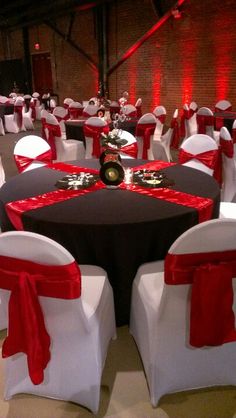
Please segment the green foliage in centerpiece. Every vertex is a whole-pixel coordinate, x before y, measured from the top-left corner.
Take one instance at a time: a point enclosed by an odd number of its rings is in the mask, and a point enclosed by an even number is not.
[[[118,129],[114,129],[107,134],[102,133],[101,139],[101,143],[102,147],[106,148],[107,147],[121,148],[123,145],[127,144],[128,141],[126,139],[122,139],[120,136],[120,132],[122,132]]]

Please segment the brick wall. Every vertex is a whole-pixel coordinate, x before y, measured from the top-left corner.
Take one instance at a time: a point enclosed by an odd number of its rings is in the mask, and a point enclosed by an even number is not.
[[[236,4],[235,0],[186,0],[182,7],[182,19],[170,18],[124,62],[108,77],[109,94],[111,99],[117,99],[123,90],[129,90],[132,103],[140,96],[143,100],[143,112],[151,111],[158,103],[166,106],[169,118],[176,107],[180,109],[184,102],[196,101],[199,105],[212,107],[217,100],[226,98],[230,100],[236,110],[236,62],[234,58],[236,50]],[[98,75],[82,54],[47,26],[43,25],[39,27],[41,52],[51,51],[54,91],[59,94],[60,102],[65,97],[72,97],[79,101],[88,99],[97,92]],[[109,66],[113,66],[123,54],[157,22],[158,17],[150,0],[118,0],[108,4],[109,48],[108,54]],[[98,64],[98,53],[96,32],[94,26],[94,15],[92,10],[87,10],[77,14],[72,27],[71,40],[89,55],[94,62]],[[10,34],[7,45],[4,36],[0,36],[0,59],[24,57],[21,32]],[[58,28],[65,33],[69,31],[70,17],[65,17],[57,21]],[[36,53],[33,48],[36,35],[35,28],[30,28],[30,42],[31,54]]]

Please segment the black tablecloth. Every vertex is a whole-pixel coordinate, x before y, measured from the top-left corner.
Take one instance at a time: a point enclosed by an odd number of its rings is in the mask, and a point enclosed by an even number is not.
[[[170,246],[179,235],[192,226],[198,223],[198,212],[194,209],[136,193],[126,190],[112,190],[104,189],[39,209],[25,212],[22,218],[25,229],[48,236],[60,243],[71,252],[79,264],[93,264],[101,266],[106,270],[114,292],[117,325],[127,324],[129,320],[131,289],[132,283],[138,267],[143,263],[164,258]],[[8,180],[0,190],[0,216],[2,231],[14,229],[5,213],[5,203],[34,196],[56,189],[55,184],[57,180],[62,178],[66,173],[43,167],[20,174]],[[174,189],[199,196],[212,198],[214,202],[213,218],[217,218],[219,213],[220,191],[217,183],[212,177],[200,171],[179,165],[174,165],[162,170],[169,178],[174,180]],[[99,168],[98,160],[80,160],[74,164],[84,167]],[[138,166],[143,161],[127,159],[123,163],[128,166]]]
[[[65,122],[66,136],[67,139],[74,139],[79,140],[85,142],[85,140],[83,130],[83,126],[86,119],[80,119],[82,120],[74,121],[67,121]],[[125,121],[121,123],[119,123],[119,128],[126,131],[130,132],[131,134],[135,136],[135,133],[137,121],[135,120],[131,120],[129,121]],[[113,127],[112,123],[109,125],[111,130]]]
[[[232,130],[232,127],[233,123],[236,118],[236,112],[216,112],[214,113],[215,121],[215,129],[218,130],[218,127],[224,126],[228,129],[231,134]]]
[[[12,104],[0,104],[0,118],[3,118],[4,121],[4,115],[6,115],[13,114],[14,110],[14,105]]]

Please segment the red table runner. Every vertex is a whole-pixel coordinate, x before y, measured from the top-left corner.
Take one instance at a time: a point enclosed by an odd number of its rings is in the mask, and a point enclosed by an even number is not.
[[[23,230],[22,216],[24,212],[55,204],[72,198],[77,197],[106,188],[106,185],[99,180],[97,183],[86,189],[72,190],[56,190],[32,197],[7,203],[5,207],[9,218],[12,223],[17,230]],[[201,197],[168,188],[147,188],[133,184],[126,185],[123,181],[119,186],[120,189],[138,193],[155,198],[161,199],[184,206],[194,208],[198,211],[199,222],[202,222],[211,219],[213,207],[213,199]],[[62,163],[56,163],[54,164],[50,164],[45,167],[70,173],[77,173],[84,172],[98,174],[100,171],[93,169],[80,167]],[[161,161],[153,161],[146,164],[133,168],[133,171],[140,169],[153,170],[159,170],[175,164]]]

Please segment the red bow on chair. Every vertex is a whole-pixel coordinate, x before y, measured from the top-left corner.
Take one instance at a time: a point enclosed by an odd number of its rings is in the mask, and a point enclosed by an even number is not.
[[[14,105],[14,112],[17,116],[16,122],[17,120],[17,125],[21,130],[23,123],[23,115],[22,117],[23,106]]]
[[[172,118],[171,125],[171,129],[173,129],[172,139],[171,142],[170,147],[176,149],[178,149],[179,145],[180,136],[179,131],[179,127],[178,123],[177,118]]]
[[[33,121],[37,120],[36,119],[36,107],[37,99],[33,99],[30,103],[30,107],[32,110],[31,116]]]
[[[156,123],[151,123],[141,124],[141,123],[136,125],[136,137],[142,137],[143,139],[143,152],[142,157],[143,159],[147,159],[147,152],[149,148],[150,150],[150,138],[152,134],[153,136],[156,127]]]
[[[183,109],[183,110],[180,121],[180,133],[181,137],[185,137],[186,133],[185,125],[185,121],[190,119],[194,114],[195,113],[193,109]]]
[[[50,148],[49,150],[33,158],[28,157],[19,155],[14,155],[14,157],[18,170],[20,173],[24,171],[32,162],[37,161],[43,162],[47,164],[52,162],[52,152]]]
[[[44,129],[48,129],[48,136],[47,141],[49,144],[51,148],[52,154],[52,159],[55,160],[56,160],[57,156],[56,150],[55,137],[61,137],[61,129],[59,125],[50,124],[45,122]]]
[[[195,155],[188,152],[181,148],[179,154],[179,164],[183,164],[193,159],[196,159],[208,167],[214,170],[217,160],[218,154],[218,150],[212,150],[200,153]]]
[[[226,157],[231,158],[233,158],[234,154],[234,148],[233,141],[231,140],[226,140],[221,137],[220,136],[219,145],[220,143],[219,148],[218,157],[215,165],[214,174],[213,174],[215,179],[216,179],[220,186],[222,185],[222,173],[223,163],[222,159],[223,153]]]
[[[210,115],[201,115],[197,114],[197,118],[198,132],[200,134],[206,134],[206,127],[209,126],[213,126],[214,124],[214,116]]]
[[[236,341],[235,319],[233,309],[233,295],[232,278],[236,276],[236,250],[231,251],[213,252],[190,254],[167,254],[165,261],[165,283],[169,285],[192,284],[190,322],[190,344],[195,347],[212,346],[217,346],[229,342]]]
[[[44,375],[44,371],[50,359],[50,338],[45,327],[43,313],[37,296],[43,296],[66,299],[72,299],[79,298],[81,294],[81,275],[78,265],[74,262],[68,265],[56,266],[43,265],[29,261],[4,256],[0,256],[0,288],[10,290],[11,292],[9,303],[9,318],[8,335],[3,343],[2,356],[8,357],[21,352],[27,354],[27,359],[30,378],[34,384],[39,384],[43,381]]]
[[[109,126],[108,125],[102,126],[96,126],[84,124],[83,127],[84,136],[91,137],[93,138],[93,147],[92,156],[96,158],[99,158],[101,153],[101,146],[100,141],[101,135],[102,133],[107,134],[108,134],[109,130]]]

